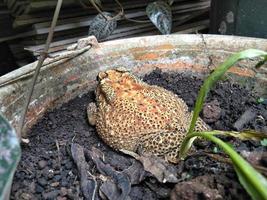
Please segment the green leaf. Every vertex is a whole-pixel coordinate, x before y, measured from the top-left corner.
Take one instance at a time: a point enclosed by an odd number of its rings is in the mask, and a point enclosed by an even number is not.
[[[184,139],[188,141],[192,138],[197,137],[202,137],[217,144],[231,159],[240,182],[245,189],[250,195],[254,200],[267,200],[267,179],[256,170],[229,145],[220,139],[214,136],[216,133],[216,131],[213,131],[209,132],[195,132],[191,134],[187,135],[186,139]]]
[[[267,60],[267,56],[265,56],[263,60],[257,63],[257,65],[255,66],[257,69],[261,67],[263,67],[261,66],[265,64]]]
[[[224,142],[231,147],[233,149],[235,149],[234,145],[228,142]]]
[[[188,133],[189,134],[193,132],[196,124],[196,122],[203,107],[204,102],[209,92],[218,80],[220,80],[227,71],[230,68],[238,61],[244,59],[249,59],[257,57],[261,57],[265,60],[267,57],[267,52],[255,49],[248,49],[234,54],[231,56],[211,73],[208,78],[206,78],[198,94],[197,100],[196,101],[194,110],[193,115]],[[189,149],[190,149],[192,144],[195,139],[196,138],[191,138],[187,143],[183,142],[180,149],[180,158],[184,158],[184,157]]]
[[[267,139],[262,139],[264,140],[260,140],[262,141],[260,142],[262,146],[263,146],[267,147]]]
[[[249,193],[251,197],[253,197],[254,200],[262,199],[258,192],[253,186],[254,185],[251,185],[249,180],[247,180],[245,176],[244,176],[239,168],[235,167],[235,166],[234,164],[234,168],[237,174],[239,181],[243,186],[248,193]]]
[[[99,40],[104,39],[111,35],[114,30],[116,29],[117,25],[117,21],[114,19],[112,14],[107,12],[102,12],[102,15],[101,13],[96,16],[92,21],[90,25],[88,35],[93,35]]]
[[[213,149],[214,154],[215,153],[218,153],[219,151],[219,149],[216,145]]]
[[[163,1],[155,1],[157,2],[150,3],[147,5],[146,10],[147,15],[152,22],[159,30],[162,34],[169,34],[171,33],[172,25],[172,14],[170,6],[165,2]]]
[[[257,99],[257,103],[260,104],[262,104],[267,105],[267,99],[265,99],[261,97]]]
[[[20,159],[21,152],[19,140],[14,130],[10,125],[6,119],[0,114],[0,199],[8,198],[6,199],[8,199],[11,186],[14,173],[16,169],[18,163]]]

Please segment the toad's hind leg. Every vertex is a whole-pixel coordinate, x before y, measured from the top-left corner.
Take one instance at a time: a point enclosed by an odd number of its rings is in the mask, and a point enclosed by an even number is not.
[[[142,138],[139,144],[138,151],[144,152],[151,153],[158,156],[163,157],[168,161],[173,163],[177,163],[178,161],[178,155],[180,147],[180,146],[186,134],[185,130],[180,132],[172,131],[161,131],[154,134],[150,134],[146,137]]]

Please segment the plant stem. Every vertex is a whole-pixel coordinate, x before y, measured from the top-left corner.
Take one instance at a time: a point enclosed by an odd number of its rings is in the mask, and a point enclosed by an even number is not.
[[[32,81],[29,92],[28,92],[25,106],[22,111],[22,115],[18,126],[18,135],[21,139],[22,137],[22,131],[24,126],[24,122],[26,117],[26,115],[29,105],[33,92],[35,84],[41,68],[44,61],[47,56],[51,41],[52,41],[53,37],[54,30],[56,25],[59,14],[61,8],[62,2],[62,0],[58,0],[57,3],[53,18],[51,26],[49,32],[46,42],[44,50],[40,55],[36,68]],[[26,133],[23,136],[27,137]]]

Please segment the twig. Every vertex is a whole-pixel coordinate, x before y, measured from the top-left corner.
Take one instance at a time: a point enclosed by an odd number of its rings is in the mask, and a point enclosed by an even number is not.
[[[94,189],[92,197],[92,200],[95,200],[96,193],[97,185],[96,177],[89,172],[91,171],[87,171],[90,176],[91,176],[94,181],[95,186]]]
[[[231,165],[233,164],[231,160],[229,158],[222,155],[214,154],[215,153],[205,152],[206,151],[202,152],[193,153],[189,156],[208,156],[213,159],[218,161],[219,162],[225,163]],[[250,163],[251,165],[262,173],[263,173],[267,174],[267,168],[253,163]]]
[[[99,7],[95,4],[94,0],[90,0],[90,2],[97,11],[108,21],[109,19],[108,20],[107,16],[105,16]]]
[[[148,23],[152,21],[148,20],[136,20],[127,18],[125,14],[124,9],[122,5],[119,1],[120,0],[115,0],[115,1],[119,6],[121,10],[118,15],[114,17],[113,19],[116,19],[117,16],[122,18],[131,22],[142,23]],[[119,14],[120,14],[122,15],[119,16]]]
[[[143,23],[151,23],[151,21],[149,20],[137,20],[128,18],[125,16],[124,15],[124,19],[130,21],[130,22]]]
[[[94,7],[107,21],[118,20],[124,17],[124,9],[120,2],[117,0],[114,1],[119,5],[119,6],[121,10],[118,14],[113,17],[109,17],[105,15],[104,14],[99,7],[95,4],[94,0],[90,0],[91,3]]]
[[[60,153],[60,149],[59,144],[57,138],[56,141],[56,145],[58,153],[58,164],[61,171],[61,162]]]
[[[24,124],[25,119],[28,108],[33,92],[36,81],[40,71],[42,65],[44,61],[47,56],[50,44],[52,40],[54,31],[57,21],[61,7],[62,3],[62,0],[58,0],[57,3],[53,18],[52,22],[48,35],[45,46],[44,50],[40,55],[32,81],[30,88],[30,89],[27,95],[26,104],[24,108],[23,109],[21,118],[19,122],[18,131],[18,135],[21,140],[23,141],[26,140],[22,138],[22,131]],[[23,136],[26,136],[26,132],[25,135]]]

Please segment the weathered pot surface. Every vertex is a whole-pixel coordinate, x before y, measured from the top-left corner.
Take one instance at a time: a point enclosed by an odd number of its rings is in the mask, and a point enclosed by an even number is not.
[[[70,51],[55,58],[50,59],[43,67],[36,85],[35,90],[26,119],[28,129],[48,110],[94,88],[96,83],[95,77],[99,71],[121,66],[131,69],[135,74],[142,75],[151,71],[156,68],[160,68],[164,71],[185,72],[204,75],[224,61],[227,57],[235,52],[251,48],[267,50],[267,39],[261,39],[231,36],[211,35],[170,35],[168,36],[152,36],[110,41],[93,45],[91,48],[86,47],[80,50]],[[0,110],[7,118],[14,127],[17,128],[23,106],[25,103],[25,95],[28,90],[32,75],[32,69],[36,66],[36,62],[25,66],[4,76],[0,77],[0,98],[1,106]],[[230,69],[228,75],[237,81],[253,89],[263,96],[267,96],[267,70],[266,65],[261,68],[256,70],[254,67],[258,60],[246,60],[238,63]]]

